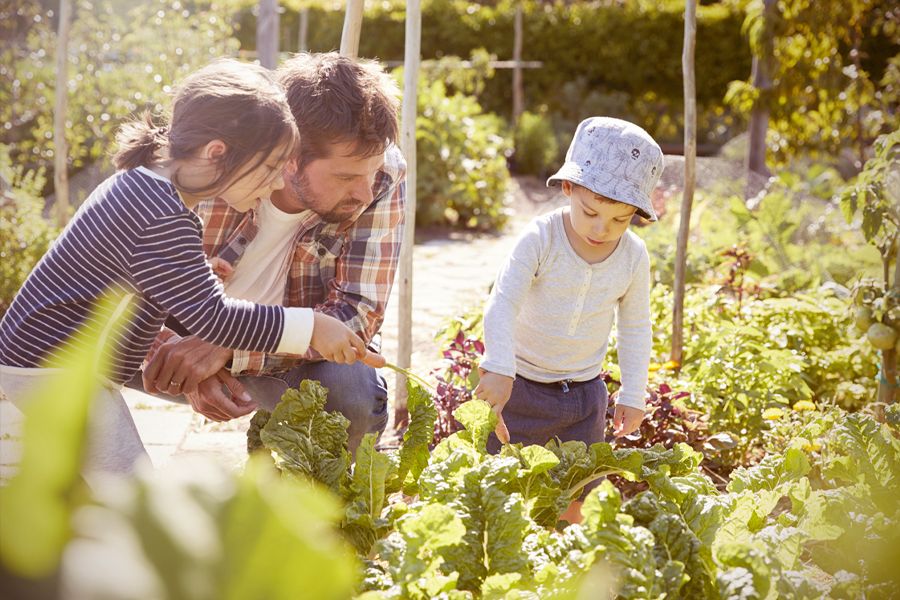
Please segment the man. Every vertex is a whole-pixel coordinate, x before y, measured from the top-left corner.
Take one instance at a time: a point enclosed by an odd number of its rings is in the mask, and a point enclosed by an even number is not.
[[[405,163],[395,143],[398,135],[398,88],[377,63],[327,54],[298,54],[277,70],[301,135],[301,150],[285,171],[285,186],[247,214],[238,213],[219,200],[203,202],[197,210],[204,222],[204,248],[229,296],[270,304],[310,307],[340,319],[370,344],[381,326],[399,258],[405,201]],[[340,410],[350,421],[350,449],[354,452],[365,432],[383,432],[387,419],[386,381],[370,366],[362,362],[346,365],[324,362],[312,350],[302,357],[254,353],[213,346],[191,336],[182,338],[169,332],[160,336],[160,346],[144,369],[143,386],[150,393],[184,394],[196,411],[214,420],[226,420],[249,413],[258,406],[272,408],[288,385],[295,386],[303,379],[319,380],[329,391],[327,410]],[[168,386],[172,380],[184,382],[178,390]]]

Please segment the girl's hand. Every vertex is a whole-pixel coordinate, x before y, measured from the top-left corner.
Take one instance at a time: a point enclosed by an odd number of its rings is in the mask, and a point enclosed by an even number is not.
[[[618,404],[615,408],[614,415],[614,426],[613,433],[615,437],[622,437],[631,433],[638,429],[644,417],[644,410]]]
[[[159,349],[162,345],[171,342],[175,342],[181,339],[175,332],[164,327],[158,334],[151,346],[151,347],[146,356],[142,366],[146,366],[151,361],[152,361]]]
[[[502,444],[508,444],[510,440],[508,429],[502,416],[502,411],[509,399],[512,390],[514,379],[509,377],[479,369],[480,381],[473,393],[476,397],[489,403],[499,419],[495,429],[495,433]]]
[[[317,351],[326,360],[341,364],[352,364],[359,360],[370,367],[377,368],[384,366],[385,360],[381,355],[368,350],[361,338],[341,321],[324,313],[316,311],[314,315],[314,323],[310,347]]]

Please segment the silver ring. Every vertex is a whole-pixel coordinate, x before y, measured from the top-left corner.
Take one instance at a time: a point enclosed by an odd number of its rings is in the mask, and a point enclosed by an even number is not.
[[[181,387],[182,384],[173,380],[171,380],[169,385],[171,386],[169,387]]]

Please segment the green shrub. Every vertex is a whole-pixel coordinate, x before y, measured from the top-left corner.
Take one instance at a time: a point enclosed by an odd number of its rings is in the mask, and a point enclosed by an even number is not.
[[[440,70],[425,68],[419,79],[417,129],[417,204],[416,217],[418,225],[450,225],[473,229],[494,229],[503,225],[507,217],[504,205],[510,179],[505,159],[511,145],[503,134],[504,123],[497,115],[486,114],[475,98],[458,89],[451,91],[455,82],[448,83],[438,77]]]
[[[44,184],[43,171],[26,171],[22,166],[12,167],[8,146],[0,145],[0,178],[2,185],[0,200],[0,317],[8,309],[17,291],[57,234],[59,230],[42,216],[43,202],[38,193]]]
[[[515,148],[514,160],[515,170],[519,173],[543,176],[557,164],[559,152],[559,145],[555,136],[552,123],[544,116],[526,111],[520,117],[516,127],[514,138]]]
[[[552,116],[579,107],[559,95],[566,82],[582,79],[588,92],[627,98],[628,113],[617,115],[634,119],[656,137],[680,143],[683,97],[681,58],[684,4],[679,2],[653,3],[630,0],[623,2],[524,2],[524,36],[523,61],[542,61],[543,67],[524,71],[524,89],[527,109],[545,105]],[[700,142],[718,140],[725,134],[717,127],[729,124],[720,106],[730,81],[747,78],[751,67],[749,47],[740,32],[744,14],[740,7],[720,4],[698,7],[696,70],[704,75],[696,80],[699,108],[698,131]],[[511,0],[482,4],[460,0],[429,0],[422,3],[422,57],[468,56],[474,48],[484,47],[502,59],[512,59],[515,5]],[[388,61],[403,61],[405,9],[399,0],[367,4],[359,47],[360,55]],[[310,9],[308,46],[312,51],[328,51],[339,47],[344,13],[316,7]],[[512,70],[504,69],[488,82],[478,99],[486,110],[509,118],[512,105]],[[289,8],[281,18],[283,50],[296,50],[298,14]],[[255,18],[249,8],[241,14],[238,36],[244,49],[255,48]],[[575,129],[564,128],[569,136]]]

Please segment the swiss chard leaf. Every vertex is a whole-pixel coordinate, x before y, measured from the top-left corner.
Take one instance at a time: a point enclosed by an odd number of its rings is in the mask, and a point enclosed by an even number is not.
[[[351,457],[347,447],[348,440],[347,427],[349,423],[345,417],[337,412],[328,413],[324,409],[328,391],[317,381],[303,380],[298,389],[287,390],[260,433],[261,442],[273,453],[276,464],[284,474],[305,479],[310,478],[320,482],[341,496],[348,482]]]
[[[409,425],[403,437],[403,442],[399,454],[400,461],[395,483],[390,486],[392,492],[402,488],[407,495],[415,495],[418,491],[418,478],[429,462],[429,448],[434,435],[434,425],[437,418],[437,411],[434,405],[434,401],[428,390],[412,379],[407,378],[407,405],[409,416]]]
[[[497,417],[492,411],[489,404],[481,400],[471,400],[462,404],[454,411],[453,415],[464,427],[465,431],[459,433],[461,438],[469,441],[478,453],[486,453],[487,440],[497,423]]]
[[[731,492],[775,490],[785,483],[795,481],[808,474],[811,468],[808,458],[803,451],[795,448],[789,448],[783,455],[771,454],[767,455],[759,464],[749,468],[740,467],[731,473],[731,480],[727,487],[727,491]]]
[[[342,526],[344,533],[362,556],[368,555],[375,541],[387,533],[389,522],[381,516],[385,505],[386,483],[388,479],[396,477],[397,465],[396,455],[378,452],[375,448],[376,433],[369,433],[364,436],[357,451],[347,502],[347,510]]]

